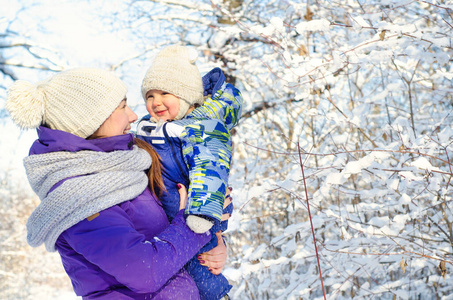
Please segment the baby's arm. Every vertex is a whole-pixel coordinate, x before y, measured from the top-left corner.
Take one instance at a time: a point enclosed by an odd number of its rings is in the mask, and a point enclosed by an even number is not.
[[[232,145],[231,136],[227,127],[223,123],[218,120],[200,120],[185,126],[185,129],[181,135],[181,139],[183,146],[183,156],[189,171],[189,180],[190,180],[188,205],[186,211],[189,216],[187,219],[188,226],[192,228],[189,220],[194,218],[190,215],[199,216],[205,216],[217,223],[221,220],[228,179],[231,157],[231,149]]]
[[[205,100],[204,104],[196,109],[185,118],[189,119],[193,118],[198,120],[209,119],[218,119],[225,123],[230,131],[238,122],[242,112],[243,99],[240,91],[233,86],[234,85],[224,83],[224,78],[223,74],[219,68],[216,68],[203,77],[203,80],[206,94],[208,91],[212,92],[212,96]],[[222,76],[220,80],[216,81],[215,80],[207,81],[206,77],[212,76],[220,71]]]
[[[212,224],[201,216],[205,216],[209,219],[219,221],[221,217],[219,210],[222,206],[225,198],[225,189],[228,182],[229,168],[231,160],[231,149],[232,145],[230,131],[238,122],[242,111],[243,100],[240,91],[230,84],[225,84],[223,72],[219,68],[215,68],[202,78],[206,94],[213,94],[211,98],[207,99],[202,106],[196,109],[181,121],[186,127],[181,137],[183,148],[183,155],[189,171],[190,182],[189,193],[189,204],[186,210],[188,226],[199,234],[211,228]]]

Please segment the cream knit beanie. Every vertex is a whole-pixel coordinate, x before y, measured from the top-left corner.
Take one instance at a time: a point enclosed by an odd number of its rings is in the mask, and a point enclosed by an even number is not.
[[[184,46],[173,45],[165,48],[158,53],[147,72],[143,80],[141,89],[143,97],[146,102],[146,93],[152,89],[164,91],[177,96],[180,100],[180,109],[175,119],[182,119],[187,112],[190,106],[203,103],[203,86],[200,72],[195,64],[197,57],[196,52]]]
[[[87,138],[95,132],[118,106],[125,97],[128,89],[123,82],[112,73],[104,70],[91,68],[79,68],[61,72],[45,81],[34,84],[24,81],[17,81],[9,88],[8,93],[6,107],[14,122],[22,128],[36,128],[43,124],[50,128],[68,132],[83,138]]]

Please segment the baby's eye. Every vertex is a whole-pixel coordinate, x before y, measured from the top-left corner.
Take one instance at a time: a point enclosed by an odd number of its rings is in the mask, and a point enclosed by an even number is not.
[[[168,95],[170,93],[164,92],[163,91],[162,95]]]

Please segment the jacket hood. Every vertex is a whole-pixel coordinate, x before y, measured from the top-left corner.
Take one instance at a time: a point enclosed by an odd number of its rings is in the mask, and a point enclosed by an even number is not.
[[[40,126],[37,130],[38,138],[32,145],[29,152],[29,155],[40,154],[59,151],[66,151],[75,152],[84,150],[108,152],[118,150],[131,150],[134,143],[134,138],[133,133],[104,138],[88,140],[82,138],[67,132],[48,128],[44,126]]]

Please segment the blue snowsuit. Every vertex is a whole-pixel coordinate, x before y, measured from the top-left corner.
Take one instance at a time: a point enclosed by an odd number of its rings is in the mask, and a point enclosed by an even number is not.
[[[216,232],[227,230],[227,221],[220,222],[228,179],[231,156],[231,148],[232,144],[230,131],[238,122],[241,112],[243,100],[240,93],[234,86],[224,83],[224,76],[220,68],[215,68],[203,77],[205,95],[214,93],[202,106],[197,108],[183,119],[171,122],[153,123],[148,115],[141,119],[137,127],[137,137],[142,139],[149,143],[161,156],[163,168],[162,174],[166,191],[162,191],[160,197],[164,210],[171,221],[179,210],[179,195],[175,184],[182,183],[188,188],[188,204],[185,213],[206,216],[215,221],[211,231],[213,236],[210,242],[201,249],[199,253],[206,252],[217,246]],[[201,299],[219,299],[226,295],[232,287],[223,275],[215,275],[210,272],[207,267],[201,266],[196,256],[186,264],[186,269],[195,281],[199,290]],[[228,209],[232,210],[232,204]]]

